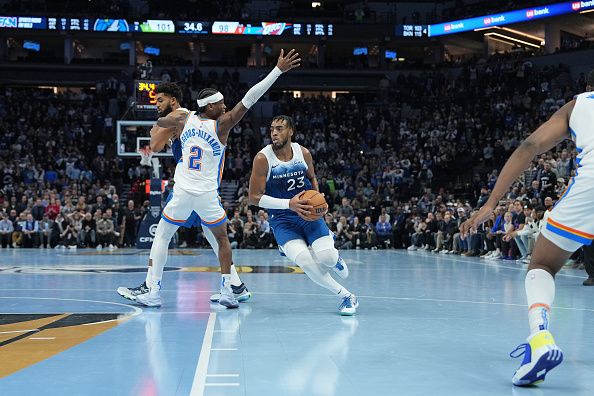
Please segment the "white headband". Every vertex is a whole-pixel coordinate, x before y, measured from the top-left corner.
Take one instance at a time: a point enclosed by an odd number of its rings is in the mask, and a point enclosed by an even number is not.
[[[202,99],[198,99],[197,102],[199,108],[205,107],[206,105],[215,103],[221,100],[223,100],[223,95],[219,92],[217,92],[217,93]]]

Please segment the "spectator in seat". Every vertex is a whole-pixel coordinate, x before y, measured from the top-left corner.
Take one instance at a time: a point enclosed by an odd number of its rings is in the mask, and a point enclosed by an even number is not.
[[[386,215],[381,214],[375,228],[377,236],[379,246],[383,248],[389,248],[391,244],[390,239],[392,232],[392,227],[390,223],[386,220]]]
[[[13,223],[4,213],[0,213],[0,241],[2,248],[12,247],[12,236],[14,229]]]
[[[259,215],[258,223],[259,235],[259,243],[258,248],[265,248],[269,247],[272,238],[271,229],[270,225],[266,218],[266,215],[263,213]]]
[[[50,246],[50,242],[53,225],[54,221],[50,219],[47,213],[45,213],[42,218],[42,219],[39,223],[39,225],[40,247],[47,248]]]
[[[338,249],[351,249],[353,248],[351,228],[347,220],[346,216],[340,216],[339,222],[335,225],[337,230],[336,232],[335,247]]]
[[[356,249],[360,249],[362,240],[361,241],[362,236],[363,228],[357,216],[356,215],[353,219],[353,223],[351,229],[351,234],[352,236],[351,241],[353,245]]]
[[[77,247],[78,231],[76,226],[75,226],[73,217],[66,217],[61,223],[60,244],[61,247],[67,247],[71,249],[76,249]]]
[[[60,204],[58,200],[54,198],[51,198],[48,205],[45,209],[45,212],[50,220],[54,221],[61,210]]]
[[[349,222],[355,213],[353,208],[350,203],[349,199],[345,197],[343,197],[341,203],[341,205],[338,210],[338,216],[344,216]]]
[[[41,221],[45,212],[45,207],[43,206],[41,198],[37,198],[35,202],[35,203],[31,209],[31,213],[35,221]]]
[[[96,221],[97,241],[98,244],[97,247],[108,247],[112,250],[114,247],[114,241],[116,240],[116,236],[115,227],[113,221],[107,211],[102,216],[100,220]]]
[[[243,227],[239,221],[233,220],[228,222],[227,231],[228,231],[228,235],[232,249],[236,249],[240,246],[241,242],[241,234]]]
[[[444,245],[444,241],[446,234],[446,221],[444,217],[441,212],[436,212],[436,221],[435,244],[435,249],[432,251],[436,253],[439,252],[443,249]],[[449,220],[452,217],[446,212],[445,216],[449,216]]]
[[[244,223],[243,234],[244,235],[243,244],[242,248],[256,248],[258,245],[258,224],[254,221],[252,211],[248,209],[247,214],[247,218]]]
[[[371,222],[371,216],[365,216],[364,223],[362,227],[363,233],[362,238],[362,242],[361,247],[364,249],[373,249],[373,250],[377,249],[378,244],[377,235],[375,231],[375,228]]]
[[[81,247],[94,247],[96,243],[96,222],[90,213],[86,213],[81,222],[81,228],[78,234],[78,245]]]
[[[32,217],[34,216],[30,213],[26,215],[26,220],[22,226],[23,238],[23,246],[26,248],[39,247],[39,222]]]

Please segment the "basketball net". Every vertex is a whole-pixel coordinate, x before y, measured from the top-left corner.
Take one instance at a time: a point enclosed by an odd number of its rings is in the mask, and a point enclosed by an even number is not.
[[[145,146],[140,148],[136,151],[140,154],[141,157],[140,164],[144,166],[152,166],[152,162],[151,161],[153,156],[153,152],[150,148],[149,146]]]

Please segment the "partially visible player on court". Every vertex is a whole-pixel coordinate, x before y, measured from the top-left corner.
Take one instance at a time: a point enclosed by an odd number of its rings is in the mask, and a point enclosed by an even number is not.
[[[180,88],[174,83],[165,82],[158,85],[155,91],[156,95],[157,111],[159,117],[164,117],[176,110],[191,113],[188,109],[181,107],[182,93]],[[168,144],[171,146],[173,157],[176,164],[176,171],[182,164],[182,152],[180,138],[173,138],[174,131],[171,128],[167,129],[154,125],[150,132],[151,138],[151,150],[154,152],[159,152]],[[148,268],[145,281],[139,286],[134,288],[120,287],[117,290],[118,294],[127,299],[136,301],[136,295],[148,293],[149,289],[147,285],[151,279],[152,257],[149,257]],[[251,293],[247,289],[238,276],[235,266],[232,263],[230,272],[231,278],[231,287],[235,296],[240,303],[246,301],[251,297]],[[203,226],[202,229],[205,236],[218,258],[218,245],[216,239],[208,227]],[[188,228],[195,226],[201,226],[200,218],[196,216],[191,216],[191,218],[181,226]],[[220,295],[216,294],[210,299],[217,302]]]
[[[218,190],[224,166],[224,154],[230,130],[237,124],[250,108],[271,86],[282,73],[299,66],[299,54],[292,50],[285,56],[282,49],[277,65],[263,80],[251,88],[240,102],[230,112],[226,112],[223,94],[213,89],[203,89],[198,96],[198,111],[189,113],[178,110],[158,119],[157,126],[174,130],[171,139],[180,139],[182,151],[182,166],[176,169],[175,182],[173,196],[163,210],[161,219],[158,225],[151,250],[152,267],[150,271],[149,292],[137,295],[136,301],[147,306],[158,306],[162,304],[160,292],[163,269],[167,259],[169,242],[179,227],[189,221],[194,214],[200,218],[202,224],[210,228],[218,244],[218,257],[221,267],[220,304],[229,308],[237,308],[239,304],[231,288],[231,278],[232,252],[227,233],[226,214],[220,202]]]
[[[348,268],[335,247],[333,235],[324,221],[323,216],[314,221],[309,221],[305,218],[313,208],[307,200],[301,200],[297,197],[301,192],[312,189],[319,191],[311,153],[297,143],[292,143],[291,138],[295,131],[294,123],[291,117],[283,115],[273,118],[271,125],[271,144],[262,149],[255,157],[249,184],[249,200],[251,204],[267,209],[270,214],[270,224],[279,247],[286,257],[301,267],[311,280],[341,298],[339,309],[340,315],[355,315],[359,299],[331,277],[328,271],[333,270],[342,278],[348,277]]]
[[[578,152],[576,176],[572,178],[567,189],[550,213],[545,227],[536,242],[525,280],[525,289],[527,297],[530,334],[526,343],[522,344],[511,353],[512,358],[524,355],[522,363],[515,373],[512,380],[514,385],[522,386],[535,384],[544,381],[546,374],[563,361],[563,354],[549,331],[550,317],[550,308],[554,300],[555,290],[554,276],[562,267],[571,254],[584,245],[590,245],[594,239],[594,218],[591,211],[594,206],[594,96],[594,69],[588,76],[587,92],[580,94],[557,111],[516,149],[503,168],[488,200],[480,210],[462,225],[461,231],[463,236],[476,230],[478,226],[490,217],[499,200],[508,190],[510,186],[529,165],[535,156],[551,149],[564,140],[570,138],[574,140]]]

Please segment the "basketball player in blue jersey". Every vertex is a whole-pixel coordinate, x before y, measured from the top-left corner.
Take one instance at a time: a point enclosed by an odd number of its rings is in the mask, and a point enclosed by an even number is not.
[[[249,184],[249,200],[251,204],[256,205],[269,211],[271,228],[279,247],[286,257],[297,264],[311,280],[341,298],[339,309],[340,315],[354,315],[358,306],[358,298],[330,276],[329,270],[333,270],[342,278],[348,277],[348,269],[334,245],[333,234],[328,228],[322,217],[314,221],[308,221],[305,217],[313,209],[308,200],[301,200],[297,197],[301,192],[312,189],[319,190],[311,153],[305,148],[296,143],[290,142],[295,130],[293,119],[288,116],[283,115],[273,118],[271,125],[271,144],[262,149],[255,157]]]
[[[179,227],[185,224],[194,216],[199,217],[202,225],[210,228],[215,238],[218,248],[218,257],[221,268],[221,278],[219,304],[229,308],[236,308],[240,305],[231,288],[231,277],[232,253],[230,243],[227,235],[226,214],[220,202],[218,191],[224,165],[224,155],[230,130],[238,123],[251,107],[272,85],[281,74],[299,66],[300,62],[299,54],[293,49],[286,54],[281,50],[277,65],[262,81],[250,88],[244,97],[230,112],[226,112],[223,94],[213,89],[203,89],[198,96],[198,111],[188,113],[178,109],[157,120],[157,127],[173,130],[169,139],[180,139],[182,154],[182,164],[176,168],[173,196],[162,211],[162,217],[157,227],[151,250],[150,280],[147,285],[150,292],[137,295],[136,301],[147,306],[158,306],[162,304],[160,292],[163,269],[167,259],[169,242]]]
[[[156,95],[157,111],[159,117],[165,117],[173,111],[179,110],[189,113],[190,111],[180,106],[182,95],[181,89],[174,83],[165,82],[158,85],[155,91]],[[151,130],[151,149],[155,152],[159,152],[168,144],[170,145],[175,163],[177,163],[176,168],[182,165],[182,154],[181,143],[179,139],[172,139],[172,131],[155,125]],[[136,301],[136,296],[140,294],[148,293],[149,290],[147,285],[151,278],[152,258],[149,258],[148,269],[145,281],[140,286],[132,288],[120,287],[116,290],[121,296],[132,301]],[[230,272],[231,278],[231,287],[235,296],[240,303],[246,301],[251,297],[251,293],[247,289],[240,279],[234,265],[232,263]],[[217,256],[218,254],[218,245],[214,236],[208,227],[202,227],[203,233]],[[188,228],[201,226],[200,218],[197,216],[193,216],[181,226]],[[219,298],[219,294],[211,295],[211,301],[218,302]]]
[[[524,356],[522,363],[514,375],[512,381],[514,385],[525,386],[542,382],[548,372],[562,362],[563,354],[549,331],[550,319],[550,310],[555,294],[555,285],[554,276],[562,267],[571,254],[584,245],[591,245],[594,238],[594,218],[591,213],[594,203],[594,106],[594,70],[588,76],[587,92],[580,94],[557,111],[516,149],[503,168],[488,200],[480,210],[462,225],[461,231],[463,236],[475,231],[477,227],[491,216],[499,200],[508,190],[510,186],[529,165],[535,156],[551,149],[569,137],[574,140],[578,154],[576,176],[572,178],[567,189],[550,213],[545,226],[535,244],[525,280],[525,288],[528,305],[528,317],[531,333],[526,343],[520,345],[509,355],[513,357]]]

